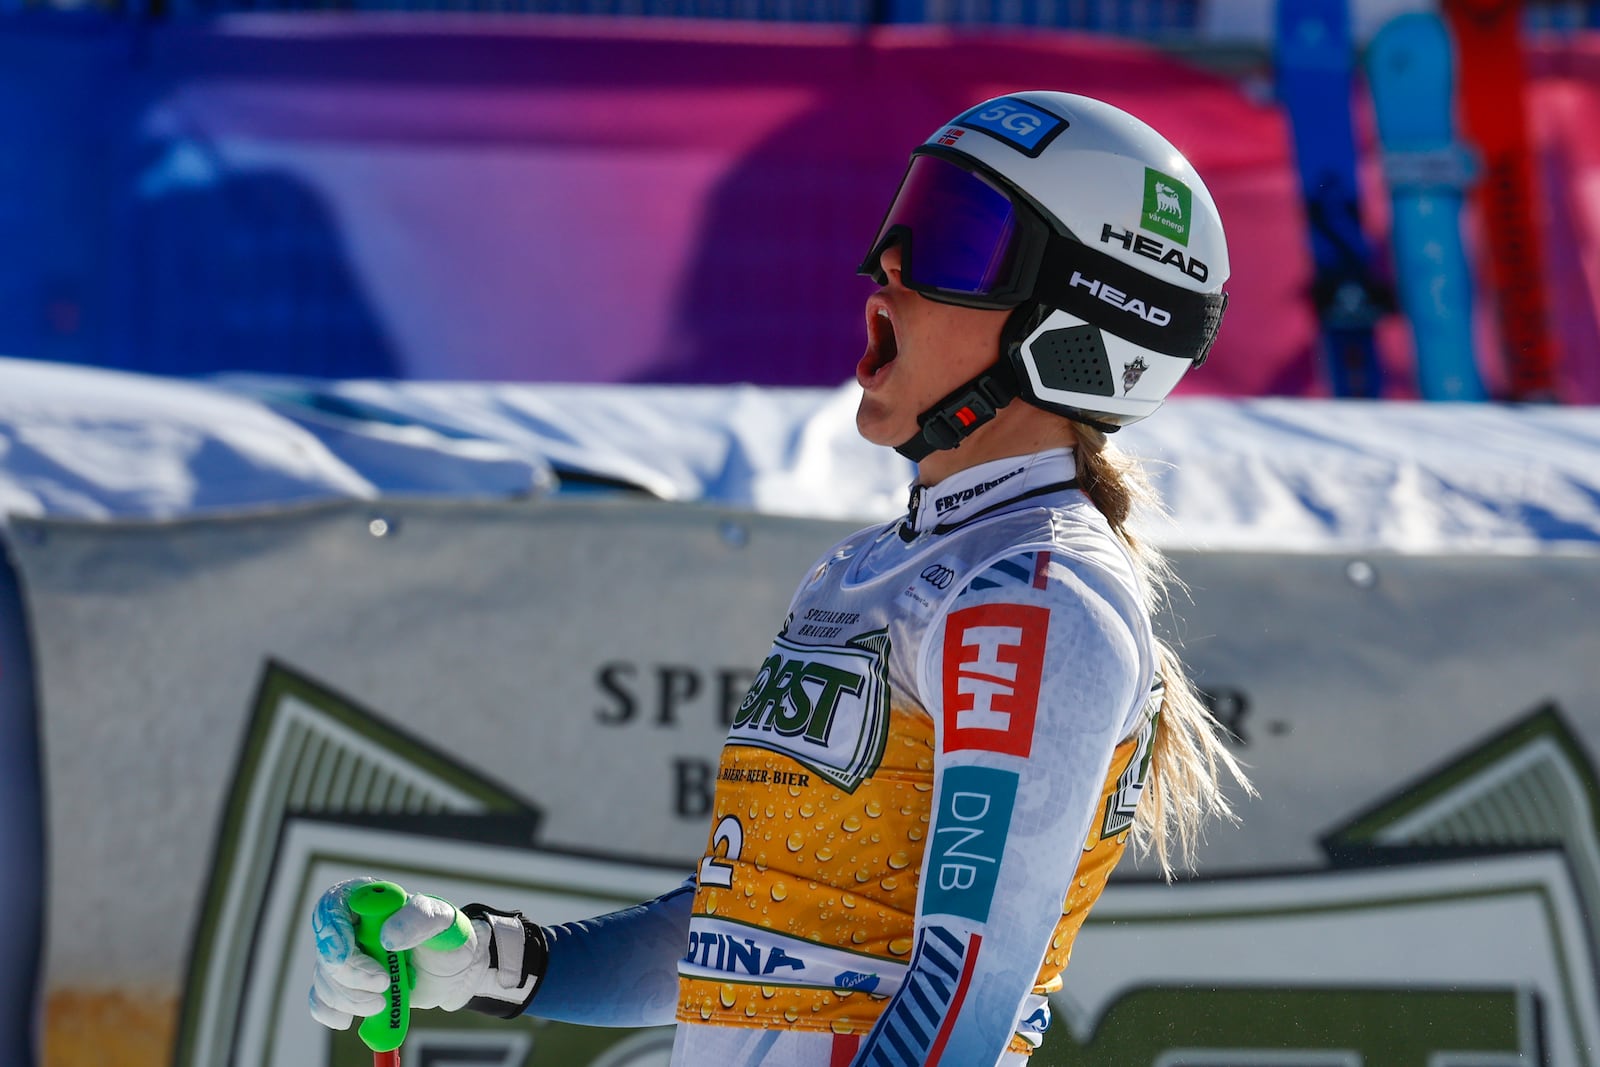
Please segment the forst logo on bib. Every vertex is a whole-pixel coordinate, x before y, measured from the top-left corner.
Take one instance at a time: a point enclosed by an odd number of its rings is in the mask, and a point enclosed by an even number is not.
[[[984,133],[1031,157],[1037,157],[1050,142],[1069,125],[1066,120],[1016,98],[1004,98],[978,106],[955,119],[955,124]]]
[[[801,645],[778,637],[734,716],[726,742],[783,753],[849,793],[874,772],[886,745],[889,711],[887,668],[889,640],[885,630],[860,635],[840,645]]]
[[[1180,245],[1187,246],[1189,238],[1192,203],[1192,193],[1186,185],[1177,179],[1148,167],[1145,170],[1145,184],[1142,214],[1140,224],[1141,228],[1158,234]]]

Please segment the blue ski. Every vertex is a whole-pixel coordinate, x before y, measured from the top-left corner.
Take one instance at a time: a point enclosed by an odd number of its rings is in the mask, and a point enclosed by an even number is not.
[[[1355,56],[1346,0],[1277,0],[1275,66],[1278,100],[1289,116],[1315,271],[1312,294],[1319,320],[1323,357],[1334,396],[1379,397],[1382,385],[1373,328],[1379,318],[1394,307],[1392,292],[1374,277],[1375,255],[1361,226],[1351,102]]]
[[[1443,21],[1433,12],[1413,10],[1391,19],[1374,36],[1366,52],[1366,69],[1384,155],[1384,165],[1393,207],[1392,238],[1400,300],[1413,331],[1418,392],[1427,400],[1482,400],[1486,396],[1473,349],[1473,278],[1462,239],[1460,218],[1465,189],[1476,169],[1469,152],[1456,138],[1454,126],[1454,64],[1451,38]]]

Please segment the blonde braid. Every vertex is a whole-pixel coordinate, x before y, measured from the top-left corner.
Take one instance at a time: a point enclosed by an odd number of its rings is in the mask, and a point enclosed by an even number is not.
[[[1204,822],[1215,816],[1237,822],[1237,817],[1221,785],[1220,774],[1225,769],[1248,796],[1256,794],[1243,769],[1224,743],[1225,732],[1206,706],[1175,652],[1158,637],[1155,645],[1157,675],[1165,687],[1149,770],[1133,828],[1135,847],[1140,854],[1154,853],[1167,880],[1174,876],[1170,847],[1175,840],[1182,866],[1193,870],[1194,854]],[[1126,545],[1139,572],[1151,616],[1167,605],[1168,589],[1175,578],[1163,553],[1133,535],[1126,523],[1139,506],[1159,507],[1159,500],[1136,459],[1108,444],[1105,433],[1075,422],[1078,443],[1075,451],[1078,483]]]

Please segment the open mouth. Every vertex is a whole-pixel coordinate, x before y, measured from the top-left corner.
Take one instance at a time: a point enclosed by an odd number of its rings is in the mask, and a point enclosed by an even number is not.
[[[886,307],[879,306],[872,309],[867,316],[868,343],[866,351],[858,365],[858,378],[864,386],[898,357],[898,345],[893,322]]]

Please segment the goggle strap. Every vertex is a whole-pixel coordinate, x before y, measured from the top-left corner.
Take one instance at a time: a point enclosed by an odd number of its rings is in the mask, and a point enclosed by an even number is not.
[[[1032,299],[1066,312],[1134,344],[1167,355],[1191,359],[1196,366],[1203,362],[1213,343],[1227,303],[1226,293],[1197,293],[1149,275],[1081,242],[1057,239],[1045,251]]]
[[[1015,371],[1007,360],[1001,360],[984,372],[951,392],[919,417],[919,433],[894,449],[912,462],[918,462],[935,451],[952,448],[978,428],[992,420],[1004,406],[1020,394]]]

